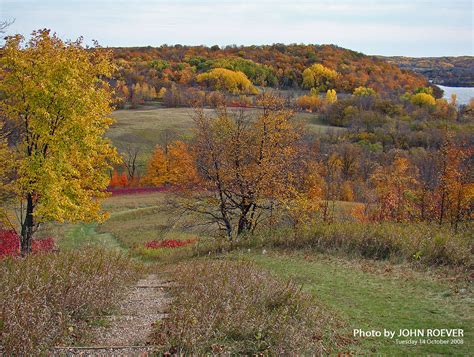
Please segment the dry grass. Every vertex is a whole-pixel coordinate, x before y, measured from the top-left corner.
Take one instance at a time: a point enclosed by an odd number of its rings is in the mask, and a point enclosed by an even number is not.
[[[116,213],[125,212],[129,210],[134,210],[142,208],[161,206],[165,204],[168,194],[169,193],[163,192],[150,192],[146,193],[142,193],[122,195],[114,195],[109,197],[104,201],[103,205],[104,209],[112,214],[112,217]]]
[[[331,224],[321,223],[308,227],[296,233],[288,229],[278,229],[261,233],[253,239],[263,245],[293,249],[311,248],[321,252],[337,252],[365,258],[380,260],[388,259],[398,263],[402,261],[412,262],[418,265],[431,266],[440,265],[469,267],[472,263],[471,251],[473,246],[472,233],[472,227],[461,233],[456,233],[448,227],[422,223],[374,223],[336,222]]]
[[[247,355],[261,353],[276,355],[282,354],[299,353],[325,354],[337,348],[342,339],[338,338],[333,329],[341,325],[308,295],[302,292],[300,287],[293,283],[281,281],[265,271],[258,269],[250,262],[205,260],[178,265],[174,275],[178,286],[173,289],[174,302],[170,309],[169,317],[156,327],[155,342],[163,346],[164,350],[173,353],[184,354],[226,353]]]
[[[123,290],[123,286],[138,278],[140,271],[139,266],[121,254],[101,249],[89,249],[77,251],[32,255],[25,258],[8,258],[0,261],[0,299],[1,303],[0,316],[0,343],[4,350],[5,355],[39,355],[61,341],[69,341],[78,339],[88,322],[93,320],[106,309],[111,307]]]
[[[144,163],[155,146],[159,141],[160,135],[166,131],[174,134],[177,138],[186,140],[192,137],[192,129],[194,126],[192,108],[169,108],[155,107],[151,106],[133,110],[118,110],[113,113],[113,116],[116,121],[107,134],[112,140],[116,146],[121,147],[127,144],[135,144],[140,146],[142,154],[140,157],[140,163]],[[296,113],[293,120],[305,123],[310,133],[324,133],[330,130],[338,132],[347,130],[343,128],[329,126],[322,122],[315,114],[300,112]],[[205,113],[212,113],[213,109],[205,109]],[[249,112],[255,112],[255,109],[245,109]]]
[[[193,112],[191,108],[155,108],[153,109],[123,110],[114,111],[113,116],[117,121],[109,130],[108,135],[116,145],[127,143],[140,144],[144,151],[150,152],[158,142],[160,135],[163,131],[170,131],[181,137],[185,137],[190,135],[193,124],[192,114]]]
[[[191,223],[189,227],[184,226],[175,222],[174,212],[166,208],[166,200],[174,194],[162,192],[143,194],[116,196],[112,196],[105,201],[104,208],[111,213],[110,218],[104,224],[97,226],[97,231],[101,233],[110,233],[120,242],[121,246],[128,248],[134,253],[151,258],[159,255],[147,253],[157,253],[144,251],[144,244],[149,241],[167,239],[193,239],[202,234],[202,229],[195,228]],[[189,221],[189,217],[185,220]]]

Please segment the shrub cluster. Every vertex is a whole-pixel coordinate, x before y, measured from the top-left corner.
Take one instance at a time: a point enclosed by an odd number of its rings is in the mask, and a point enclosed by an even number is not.
[[[62,340],[77,338],[87,322],[93,319],[113,303],[122,285],[138,278],[139,270],[138,265],[119,253],[98,249],[90,248],[86,250],[32,255],[25,258],[6,257],[0,261],[0,344],[5,355],[40,355]]]
[[[20,237],[15,231],[11,230],[0,230],[0,258],[7,256],[18,256],[20,253]],[[49,237],[38,240],[32,240],[32,253],[43,252],[49,252],[53,250],[55,245],[53,237]]]
[[[12,230],[0,230],[0,257],[17,255],[19,252],[20,246],[18,237],[16,233]]]
[[[469,232],[455,233],[448,227],[443,227],[423,223],[415,224],[408,224],[387,222],[379,223],[338,222],[330,224],[322,223],[308,228],[295,234],[289,230],[274,230],[273,233],[265,232],[270,237],[267,244],[275,246],[290,248],[310,248],[322,251],[338,251],[348,254],[374,259],[386,259],[412,261],[428,266],[435,265],[468,266],[472,263],[471,249],[472,249],[472,238],[468,237]]]
[[[291,282],[284,282],[277,279],[269,273],[258,269],[249,262],[205,260],[197,263],[193,262],[180,265],[175,272],[176,286],[173,291],[175,299],[167,319],[156,325],[154,337],[156,343],[162,346],[166,352],[179,354],[192,354],[225,353],[251,355],[261,353],[278,355],[299,353],[326,354],[337,347],[339,340],[333,329],[340,324],[315,302],[313,298],[301,291],[300,287]]]
[[[135,187],[115,188],[109,187],[106,192],[110,192],[113,196],[127,195],[140,194],[148,193],[161,192],[165,192],[169,188],[161,186],[163,187]]]
[[[277,227],[262,229],[255,234],[242,236],[233,242],[223,239],[202,239],[196,244],[192,246],[192,254],[196,256],[203,256],[213,253],[222,253],[237,249],[259,248],[312,249],[321,252],[333,253],[378,260],[390,260],[395,263],[404,262],[410,262],[418,266],[444,266],[470,268],[473,263],[471,253],[474,249],[472,235],[472,228],[456,233],[448,226],[440,226],[435,224],[383,222],[379,223],[367,222],[346,222],[326,223],[322,222],[302,227],[296,230],[286,227]]]

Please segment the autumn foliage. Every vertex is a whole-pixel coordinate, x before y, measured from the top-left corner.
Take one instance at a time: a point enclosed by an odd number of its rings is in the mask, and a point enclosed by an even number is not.
[[[406,158],[399,157],[394,160],[394,162],[387,166],[378,168],[373,174],[371,179],[375,189],[377,206],[377,220],[392,220],[400,222],[411,218],[415,213],[412,205],[417,183],[417,174],[416,169],[412,166]]]
[[[195,192],[193,201],[185,205],[184,209],[206,215],[223,230],[230,241],[243,233],[252,232],[262,219],[268,218],[268,214],[276,207],[291,207],[289,211],[296,212],[306,205],[309,211],[320,203],[311,200],[318,195],[317,179],[310,176],[311,164],[299,160],[304,154],[304,145],[301,145],[301,132],[299,127],[291,121],[293,112],[285,107],[283,98],[270,94],[262,94],[257,99],[257,107],[262,108],[251,117],[242,111],[231,111],[224,107],[217,108],[216,112],[209,115],[200,108],[195,111],[196,134],[194,146],[198,171],[201,175],[203,192]],[[308,200],[305,193],[310,194]]]
[[[222,68],[215,68],[208,72],[201,74],[196,77],[196,81],[199,83],[202,83],[213,89],[227,91],[234,94],[239,94],[243,93],[256,94],[257,90],[250,81],[245,74],[239,71],[234,71]]]
[[[302,74],[303,78],[302,86],[305,88],[310,89],[314,88],[318,91],[323,92],[335,88],[336,80],[339,75],[336,71],[324,66],[320,64],[314,64],[304,70]]]
[[[452,136],[448,136],[444,144],[441,149],[441,159],[439,183],[435,190],[436,210],[436,217],[440,224],[446,221],[450,222],[453,226],[457,227],[459,222],[467,218],[472,218],[472,213],[471,208],[474,203],[474,184],[469,178],[469,166],[465,163],[473,153],[472,148],[454,144]]]
[[[359,221],[393,221],[400,222],[431,221],[440,224],[448,223],[456,229],[461,222],[468,220],[472,217],[472,208],[474,197],[474,186],[469,178],[469,168],[467,162],[473,150],[460,144],[454,144],[450,133],[446,138],[441,150],[433,175],[432,186],[423,182],[421,174],[415,165],[407,157],[397,157],[389,164],[376,168],[370,178],[375,194],[374,199],[366,204],[360,204],[353,209],[353,214]]]
[[[419,106],[435,106],[436,102],[435,98],[430,94],[426,93],[417,93],[410,97],[411,104],[412,103]]]
[[[119,160],[109,140],[104,137],[105,132],[112,122],[109,116],[112,110],[112,91],[105,79],[111,76],[113,68],[110,59],[110,53],[101,49],[86,50],[81,41],[65,42],[47,30],[34,32],[29,42],[19,35],[7,38],[0,61],[0,89],[2,93],[1,116],[10,128],[16,128],[14,145],[8,147],[15,159],[15,173],[9,183],[14,189],[17,200],[21,201],[25,210],[22,215],[21,230],[22,254],[30,253],[33,236],[41,223],[49,221],[89,221],[106,219],[99,202],[106,196],[105,190],[109,182],[108,173],[112,165]],[[3,175],[0,171],[0,181]]]
[[[321,98],[317,95],[304,95],[297,98],[295,103],[297,108],[301,110],[309,111],[310,112],[314,112],[321,108],[323,104],[323,102]]]
[[[360,97],[369,96],[375,96],[377,93],[371,88],[360,86],[361,87],[357,87],[353,92],[353,95],[356,96],[362,96]]]
[[[112,173],[112,174],[109,185],[110,188],[117,188],[130,186],[129,185],[128,177],[126,172],[119,173],[115,168]]]
[[[207,84],[222,86],[224,90],[232,92],[241,92],[243,87],[248,87],[247,79],[251,85],[286,89],[301,88],[314,88],[324,93],[329,89],[335,89],[339,92],[352,93],[354,89],[361,86],[370,87],[378,93],[385,94],[396,92],[402,93],[428,84],[426,78],[409,71],[402,70],[395,65],[374,57],[361,54],[335,46],[325,45],[291,45],[275,44],[266,46],[229,46],[225,47],[183,46],[182,45],[139,48],[113,48],[120,81],[119,92],[130,101],[134,85],[139,84],[142,88],[146,83],[157,91],[163,88],[168,89],[175,85],[187,88],[194,86],[196,81],[215,82]],[[228,87],[225,83],[226,79],[232,82]],[[238,82],[244,85],[240,88],[234,84]],[[125,82],[128,89],[122,88]],[[248,88],[250,93],[255,91]]]
[[[157,144],[148,163],[147,172],[143,182],[152,186],[171,185],[179,186],[196,184],[199,180],[194,157],[188,145],[181,141],[175,141],[164,148]]]
[[[11,230],[0,230],[0,258],[7,256],[18,256],[20,253],[20,237],[15,231]],[[44,252],[48,252],[53,250],[55,245],[52,237],[41,239],[33,240],[32,245],[32,253]]]

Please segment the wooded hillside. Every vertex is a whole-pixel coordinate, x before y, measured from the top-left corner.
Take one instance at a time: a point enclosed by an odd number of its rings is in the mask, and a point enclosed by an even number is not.
[[[380,58],[397,65],[402,69],[412,70],[425,76],[435,84],[458,87],[474,87],[474,57],[470,56],[448,57],[424,57],[418,58],[395,56],[397,57],[380,57]]]
[[[297,89],[303,87],[303,71],[314,64],[321,64],[329,69],[337,72],[338,76],[334,88],[339,92],[351,92],[359,86],[371,87],[379,93],[400,93],[427,85],[426,78],[381,59],[332,45],[289,45],[277,44],[261,46],[227,46],[223,48],[216,46],[209,47],[201,46],[183,46],[178,44],[173,46],[125,48],[113,48],[114,56],[117,61],[120,71],[119,79],[125,82],[128,88],[138,83],[145,83],[155,88],[169,87],[173,82],[182,85],[191,85],[196,83],[196,76],[216,68],[223,68],[244,73],[254,85],[291,89]]]

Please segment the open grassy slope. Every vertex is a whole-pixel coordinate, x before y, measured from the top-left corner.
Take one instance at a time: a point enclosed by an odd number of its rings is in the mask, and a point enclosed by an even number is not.
[[[464,329],[464,345],[431,344],[412,346],[397,344],[396,339],[374,338],[357,338],[351,349],[363,354],[400,355],[468,355],[473,347],[473,324],[474,308],[472,299],[465,282],[454,283],[446,279],[435,278],[428,273],[417,273],[403,267],[392,266],[387,263],[378,263],[367,261],[348,261],[324,255],[306,254],[287,255],[277,254],[251,254],[246,257],[282,277],[295,279],[301,283],[304,289],[314,295],[335,314],[348,323],[349,327],[345,334],[352,335],[352,329],[373,330],[381,330],[386,329],[398,331],[402,329],[456,328]],[[406,341],[409,338],[399,338]]]
[[[369,260],[352,260],[309,251],[295,251],[291,253],[272,251],[262,254],[245,249],[241,252],[218,256],[222,259],[237,259],[251,260],[263,269],[271,272],[284,279],[292,278],[302,285],[303,289],[315,296],[318,302],[345,324],[338,332],[354,342],[347,349],[362,354],[401,355],[468,355],[472,347],[473,306],[471,290],[467,282],[461,279],[443,278],[439,273],[415,271],[409,265],[394,265],[388,262],[376,262]],[[85,245],[96,244],[107,247],[124,249],[133,255],[147,261],[162,262],[173,265],[175,261],[189,258],[189,252],[165,257],[161,254],[153,255],[139,250],[148,241],[158,239],[187,239],[197,237],[204,239],[205,233],[193,227],[174,226],[171,214],[162,209],[170,193],[162,192],[153,193],[112,196],[106,200],[104,206],[110,213],[110,219],[101,225],[69,225],[55,228],[58,233],[62,230],[63,238],[58,245],[63,249],[79,249]],[[405,346],[384,338],[352,338],[352,329],[367,330],[393,330],[419,328],[462,328],[465,334],[463,345],[446,345],[434,344],[419,346]]]
[[[163,143],[164,135],[168,135],[172,139],[187,140],[191,138],[193,134],[193,112],[192,108],[165,108],[154,105],[150,105],[137,109],[116,110],[112,116],[116,121],[112,126],[107,135],[119,149],[129,145],[133,145],[140,146],[141,156],[142,162],[146,159],[156,144]],[[314,134],[323,133],[329,130],[341,131],[347,129],[325,125],[315,114],[309,113],[299,112],[294,115],[294,121],[300,121],[306,124],[309,132]],[[213,114],[213,109],[205,109],[206,113]]]
[[[95,231],[102,237],[109,235],[113,237],[120,246],[127,250],[132,255],[147,260],[154,258],[159,255],[164,259],[163,253],[168,253],[160,251],[145,248],[145,243],[155,240],[181,240],[196,239],[197,237],[204,238],[207,232],[200,227],[195,225],[198,221],[193,218],[187,219],[185,223],[182,221],[177,222],[173,211],[165,209],[167,199],[174,193],[160,192],[126,195],[113,196],[106,200],[104,206],[110,213],[110,218],[105,222],[97,227]],[[174,249],[169,251],[169,253],[175,253]],[[169,260],[173,260],[172,256]]]
[[[142,151],[151,151],[156,144],[160,142],[160,137],[164,131],[171,131],[177,138],[184,139],[191,135],[193,123],[192,114],[192,109],[188,108],[168,108],[144,107],[144,108],[133,110],[118,110],[113,113],[113,117],[116,121],[107,134],[117,146],[128,144],[140,144]]]
[[[465,281],[444,279],[432,272],[417,272],[407,265],[395,265],[388,262],[378,262],[335,257],[310,251],[294,251],[288,254],[275,251],[261,254],[246,249],[241,252],[217,256],[223,260],[245,259],[253,261],[263,270],[267,270],[284,279],[292,278],[301,284],[305,291],[315,296],[319,304],[345,324],[338,333],[353,341],[348,350],[359,354],[402,355],[468,355],[472,349],[473,303],[471,289]],[[177,254],[168,256],[147,251],[144,247],[145,243],[152,240],[173,239],[198,239],[203,242],[209,240],[209,234],[203,229],[192,224],[198,222],[177,223],[174,213],[165,209],[167,199],[173,196],[173,192],[153,192],[147,193],[113,196],[104,201],[104,209],[110,212],[110,218],[102,224],[49,224],[43,234],[58,237],[60,250],[78,250],[89,245],[97,245],[113,249],[119,249],[144,260],[174,265],[179,260],[188,259],[194,253],[187,247],[179,248]],[[121,110],[114,113],[116,122],[108,134],[116,146],[123,147],[127,144],[134,144],[141,147],[140,161],[144,164],[154,146],[162,140],[164,131],[172,132],[176,139],[186,140],[192,136],[192,110],[187,108],[163,108],[152,106],[134,110]],[[365,330],[392,330],[420,328],[462,328],[465,334],[463,345],[450,345],[434,344],[407,346],[383,338],[352,338],[352,329]],[[314,114],[298,112],[295,119],[305,122],[312,133],[334,130],[344,130],[323,125]],[[335,216],[346,217],[355,203],[337,202],[334,208]],[[215,259],[212,253],[209,259]]]
[[[59,248],[68,250],[85,248],[83,246],[95,246],[106,247],[107,249],[124,250],[124,249],[111,233],[100,233],[96,232],[97,223],[93,223],[87,224],[84,223],[80,224],[71,225],[65,230],[64,239],[59,241]]]

